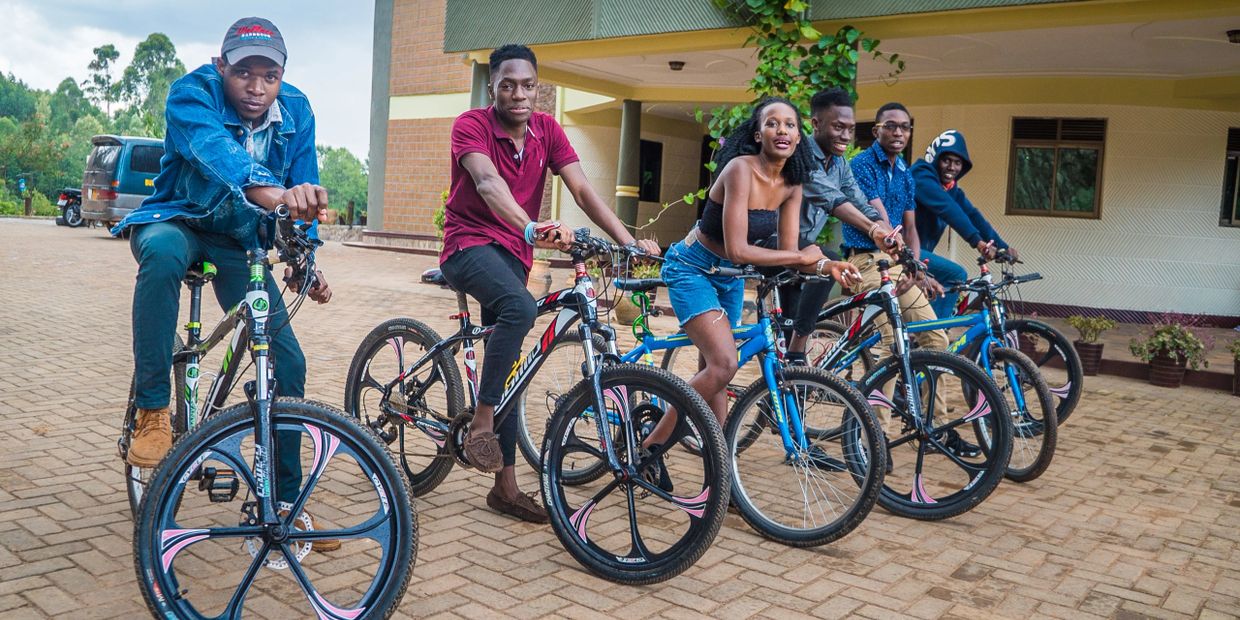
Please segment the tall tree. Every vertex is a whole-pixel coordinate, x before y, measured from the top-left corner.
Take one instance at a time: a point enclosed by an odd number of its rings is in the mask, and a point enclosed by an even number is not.
[[[88,115],[100,113],[88,99],[72,78],[65,78],[51,95],[49,102],[49,124],[52,131],[59,134],[69,132],[80,118]]]
[[[95,57],[88,66],[91,75],[82,83],[86,91],[98,105],[101,101],[105,107],[105,113],[109,116],[111,115],[110,106],[116,99],[115,85],[112,80],[112,65],[119,57],[119,52],[112,43],[92,49]]]
[[[31,118],[36,112],[37,98],[34,92],[23,82],[11,74],[6,75],[0,72],[0,116],[10,117],[19,122]]]
[[[176,55],[175,46],[164,33],[153,33],[137,46],[133,59],[122,75],[117,88],[121,99],[141,110],[143,122],[148,134],[157,137],[163,137],[165,127],[164,111],[168,89],[173,81],[185,74],[185,68]]]

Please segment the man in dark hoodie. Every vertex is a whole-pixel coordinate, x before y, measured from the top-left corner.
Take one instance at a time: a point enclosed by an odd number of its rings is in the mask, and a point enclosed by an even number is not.
[[[993,258],[998,248],[1005,249],[1015,257],[1016,253],[997,233],[977,208],[972,205],[957,182],[972,168],[963,134],[955,129],[944,131],[930,143],[922,160],[917,161],[910,169],[915,184],[916,226],[921,246],[920,257],[929,261],[929,272],[940,282],[945,284],[962,281],[968,276],[964,268],[934,251],[945,229],[949,226],[972,247],[988,258]],[[953,315],[957,294],[951,293],[934,300],[931,305],[938,317],[945,318]]]

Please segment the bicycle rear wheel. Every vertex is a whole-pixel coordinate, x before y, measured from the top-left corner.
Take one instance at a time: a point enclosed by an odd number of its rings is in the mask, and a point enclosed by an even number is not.
[[[860,393],[840,378],[818,369],[803,367],[784,368],[780,408],[774,406],[764,378],[742,391],[729,415],[724,440],[732,455],[733,489],[732,498],[746,522],[764,536],[789,545],[806,547],[825,544],[843,537],[857,527],[871,511],[881,488],[887,453],[874,414]],[[795,404],[809,447],[790,456],[783,443],[778,418],[789,419],[786,405],[790,399]]]
[[[548,352],[543,364],[531,379],[519,398],[515,414],[519,420],[518,446],[525,459],[535,471],[541,471],[541,457],[544,439],[561,399],[582,379],[585,359],[584,349],[578,333],[566,333]],[[608,468],[605,462],[584,453],[576,453],[564,463],[563,479],[565,484],[580,484],[592,481],[608,472]],[[595,335],[592,339],[595,352],[606,352],[606,341],[600,336]]]
[[[543,448],[542,493],[555,535],[578,562],[600,577],[622,584],[649,584],[673,578],[695,563],[712,543],[725,516],[730,492],[730,473],[718,423],[702,398],[684,382],[664,371],[646,365],[624,364],[602,368],[599,380],[607,411],[602,414],[622,422],[612,427],[638,438],[643,420],[654,421],[674,408],[678,419],[672,437],[661,446],[651,445],[648,452],[628,443],[615,445],[624,472],[583,485],[569,486],[564,483],[565,463],[581,452],[605,462],[589,379],[579,383],[561,400]],[[693,435],[701,450],[683,449],[676,438]],[[658,467],[668,474],[661,478]]]
[[[914,350],[908,356],[918,384],[915,389],[905,388],[900,359],[893,356],[883,361],[865,378],[859,389],[874,408],[886,432],[891,470],[887,474],[877,503],[897,515],[924,520],[940,520],[964,513],[984,501],[1003,479],[1012,449],[1012,419],[1004,397],[995,384],[976,364],[959,356],[940,351]],[[909,395],[917,397],[926,433],[920,433],[907,405]],[[972,455],[965,444],[977,442]]]
[[[136,520],[134,530],[134,557],[139,586],[153,615],[178,618],[241,617],[247,601],[274,601],[297,608],[297,588],[303,597],[294,615],[340,618],[390,616],[403,595],[416,558],[417,521],[407,483],[383,444],[351,417],[317,402],[281,398],[272,403],[271,421],[274,432],[299,432],[302,438],[300,454],[296,455],[303,480],[291,497],[277,497],[282,514],[280,528],[270,529],[257,522],[255,475],[251,468],[254,454],[254,419],[248,404],[237,405],[203,422],[181,439],[153,475],[148,496]],[[195,471],[218,468],[234,469],[242,489],[231,497],[203,494],[185,483]],[[317,541],[342,540],[341,551],[310,553]],[[272,487],[279,489],[280,454],[275,454]],[[348,558],[350,580],[337,579],[343,557]],[[296,590],[279,571],[290,571]]]
[[[835,344],[844,337],[846,330],[845,326],[835,321],[825,320],[818,322],[808,341],[806,352],[807,359],[810,365],[820,367],[826,361],[825,357]],[[874,355],[868,348],[860,352],[856,360],[848,368],[823,368],[826,370],[841,377],[854,385],[859,382],[863,376],[871,370],[876,363]]]
[[[1048,324],[1039,321],[1023,319],[1006,320],[1007,332],[1005,336],[1006,345],[1023,350],[1038,368],[1056,400],[1056,413],[1058,424],[1063,425],[1076,407],[1083,391],[1084,375],[1079,356],[1073,346],[1063,334]],[[1025,339],[1025,346],[1020,346],[1020,339]],[[977,358],[974,354],[969,357]]]
[[[146,492],[153,469],[140,467],[129,464],[126,458],[136,421],[137,409],[135,402],[136,376],[131,381],[121,438],[118,443],[118,450],[123,463],[127,494],[132,515],[136,516]],[[186,365],[182,362],[173,364],[171,375],[172,393],[169,400],[170,406],[172,436],[174,442],[185,433],[187,425],[186,389],[185,374]],[[185,347],[179,336],[174,339],[173,352],[174,359]]]
[[[453,467],[454,459],[447,445],[448,425],[465,407],[459,370],[452,355],[443,351],[386,392],[386,386],[443,339],[429,326],[411,318],[398,318],[384,322],[372,330],[359,346],[351,362],[345,384],[344,410],[376,432],[388,443],[399,440],[400,461],[409,479],[411,491],[416,497],[428,493],[441,483]]]

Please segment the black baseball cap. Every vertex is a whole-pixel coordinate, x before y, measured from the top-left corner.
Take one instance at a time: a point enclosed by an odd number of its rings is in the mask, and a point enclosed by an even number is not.
[[[268,20],[257,17],[247,17],[239,20],[229,27],[221,48],[221,54],[227,64],[234,64],[247,57],[254,56],[261,56],[269,59],[282,68],[285,64],[287,53],[283,38],[279,30]]]

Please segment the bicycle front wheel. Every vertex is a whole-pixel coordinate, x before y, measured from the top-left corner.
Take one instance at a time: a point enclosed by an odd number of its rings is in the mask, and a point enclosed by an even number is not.
[[[588,484],[571,486],[564,483],[565,465],[583,453],[600,461],[608,461],[599,432],[600,417],[594,410],[591,381],[582,381],[566,395],[556,412],[543,448],[542,493],[555,535],[576,560],[599,577],[629,585],[654,583],[670,579],[693,565],[713,542],[726,513],[730,491],[730,473],[718,423],[702,398],[683,381],[663,371],[646,365],[624,364],[602,368],[599,380],[606,408],[602,418],[620,421],[610,427],[636,439],[634,443],[613,441],[621,471]],[[672,410],[676,415],[672,433],[664,442],[641,447],[635,443],[643,428],[651,428]],[[681,437],[691,437],[701,449],[692,451],[680,445]]]
[[[996,384],[1007,399],[1013,422],[1013,442],[1012,455],[1005,474],[1008,479],[1019,482],[1027,482],[1039,478],[1049,466],[1053,457],[1057,441],[1057,423],[1054,397],[1034,363],[1026,356],[1015,349],[998,347],[990,351],[990,373]]]
[[[459,371],[452,355],[445,351],[427,361],[389,389],[388,384],[394,381],[412,364],[416,362],[442,339],[434,330],[417,320],[397,317],[374,328],[359,346],[351,362],[346,380],[344,410],[380,435],[389,443],[399,440],[400,461],[409,479],[411,491],[417,497],[429,492],[442,482],[454,465],[453,455],[447,445],[448,425],[464,408],[464,398]]]
[[[406,481],[382,443],[350,417],[321,403],[282,398],[273,402],[270,417],[276,440],[269,489],[258,489],[252,465],[255,456],[254,419],[248,404],[240,404],[211,417],[181,438],[155,472],[134,528],[134,560],[139,584],[150,611],[157,617],[198,618],[242,616],[248,601],[268,611],[273,602],[290,606],[287,615],[345,618],[390,616],[404,593],[416,558],[417,521]],[[258,492],[274,493],[279,511],[279,526],[267,526],[258,521]],[[280,454],[290,432],[301,440],[297,454]],[[341,559],[348,557],[350,580],[339,580]],[[340,540],[341,551],[324,552],[314,548]],[[194,477],[213,480],[215,484],[186,484]],[[294,595],[284,570],[300,590],[301,598]],[[235,480],[231,493],[222,481]]]
[[[825,544],[841,538],[856,528],[872,510],[881,489],[886,460],[885,447],[872,410],[860,393],[838,377],[815,368],[786,367],[778,407],[773,402],[765,380],[758,380],[742,392],[729,415],[724,440],[733,457],[733,500],[746,522],[762,535],[785,544],[804,547]],[[795,406],[808,445],[803,449],[796,444],[788,405]],[[789,451],[782,440],[780,419],[786,420],[793,445]]]
[[[886,432],[891,470],[887,474],[877,503],[897,515],[924,520],[940,520],[962,514],[984,501],[1003,479],[1012,449],[1013,424],[1007,402],[995,384],[975,363],[944,351],[916,350],[909,353],[915,387],[906,386],[899,357],[888,357],[866,376],[859,389],[875,410]],[[916,416],[908,406],[910,396],[918,401]]]

